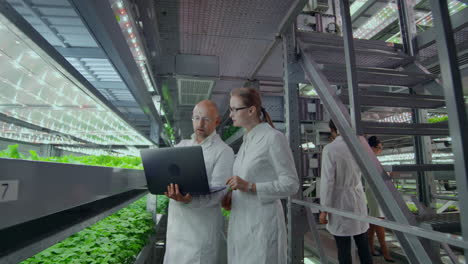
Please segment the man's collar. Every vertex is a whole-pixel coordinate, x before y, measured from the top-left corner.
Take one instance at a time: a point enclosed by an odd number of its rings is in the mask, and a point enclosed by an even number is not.
[[[194,144],[201,145],[205,144],[212,143],[214,138],[217,136],[216,130],[211,133],[213,134],[211,134],[201,142],[199,144],[196,140],[196,135],[194,132],[191,136],[191,138]]]

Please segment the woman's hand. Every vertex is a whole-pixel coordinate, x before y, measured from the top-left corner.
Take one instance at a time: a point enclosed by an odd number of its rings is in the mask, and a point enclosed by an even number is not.
[[[328,224],[327,215],[329,214],[326,212],[321,212],[319,216],[319,223],[322,224]]]
[[[239,190],[244,192],[248,192],[248,185],[249,183],[238,176],[233,176],[227,180],[226,185],[227,185],[233,190]]]
[[[192,201],[192,197],[188,192],[185,196],[180,193],[179,188],[177,184],[169,184],[167,188],[167,192],[163,193],[169,198],[175,200],[179,202],[188,203]]]
[[[232,191],[228,191],[226,195],[223,197],[222,202],[221,204],[223,209],[230,211],[232,207],[231,208],[232,202]]]

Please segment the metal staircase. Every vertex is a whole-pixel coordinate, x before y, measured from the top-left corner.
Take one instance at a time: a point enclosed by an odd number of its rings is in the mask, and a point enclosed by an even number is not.
[[[341,36],[314,32],[297,32],[296,37],[298,47],[300,51],[300,62],[306,77],[316,89],[326,108],[343,136],[347,142],[354,141],[350,148],[357,158],[357,162],[361,164],[367,181],[372,182],[374,193],[381,193],[376,195],[388,219],[408,223],[414,225],[418,222],[414,215],[409,212],[405,202],[383,170],[379,162],[371,157],[372,153],[358,139],[351,128],[356,126],[352,121],[346,104],[350,104],[350,100],[348,87],[347,66],[345,59],[345,42]],[[401,45],[392,45],[383,41],[369,40],[354,40],[355,72],[358,90],[359,110],[363,107],[393,107],[417,109],[433,109],[445,106],[444,97],[439,95],[416,94],[413,88],[422,86],[431,82],[437,82],[437,76],[418,69],[415,65],[415,57],[409,56],[401,51]],[[360,119],[355,121],[360,128],[362,134],[376,135],[443,136],[450,135],[447,122],[431,124],[418,122],[404,123],[392,123],[364,121]],[[396,236],[413,263],[425,263],[429,258],[433,261],[437,258],[426,240],[413,237],[396,231]],[[452,166],[433,164],[406,165],[401,169],[420,173],[426,171],[454,170]],[[400,87],[399,92],[382,91],[382,87]],[[390,199],[381,194],[391,195],[396,204],[385,203]],[[379,173],[366,173],[364,166],[371,170],[379,171]],[[413,252],[418,252],[416,256],[410,256]]]
[[[398,192],[376,159],[371,162],[371,150],[365,147],[351,130],[351,118],[347,108],[341,98],[347,93],[347,71],[344,59],[344,42],[342,37],[323,33],[310,33],[302,32],[297,34],[297,42],[300,53],[300,62],[307,78],[316,89],[320,97],[342,135],[348,143],[352,140],[355,144],[354,148],[350,146],[352,152],[368,155],[357,161],[366,167],[374,167],[377,175],[367,175],[366,180],[370,182],[374,181],[374,185],[381,188],[374,193],[387,193],[395,201],[395,205],[381,206],[386,216],[392,220],[416,224],[416,219],[409,211],[402,197]],[[410,89],[414,86],[436,80],[436,75],[406,71],[402,68],[413,62],[414,58],[406,55],[393,46],[389,46],[387,42],[359,40],[355,41],[356,71],[357,82],[359,91],[371,86],[396,86]],[[448,135],[448,125],[432,124],[404,123],[385,123],[357,120],[364,134],[424,135]],[[403,101],[406,106],[411,105],[413,97],[419,102],[418,106],[426,108],[435,103],[424,96],[396,93],[374,93],[365,91],[359,99],[365,102],[371,102],[374,98],[379,97],[377,106],[386,105],[386,96],[395,104],[395,98],[404,97]],[[397,237],[404,248],[415,247],[419,252],[415,259],[419,259],[420,263],[434,258],[427,243],[421,240],[402,233],[396,233]],[[436,106],[443,105],[442,98],[435,97],[437,102]],[[385,204],[384,200],[389,200],[380,195],[378,199],[380,204]],[[339,95],[335,86],[340,87],[346,91]],[[322,45],[324,41],[330,45]],[[345,122],[338,122],[340,118]],[[370,164],[375,161],[379,164]],[[365,103],[369,106],[373,103]],[[408,249],[407,254],[411,254]]]

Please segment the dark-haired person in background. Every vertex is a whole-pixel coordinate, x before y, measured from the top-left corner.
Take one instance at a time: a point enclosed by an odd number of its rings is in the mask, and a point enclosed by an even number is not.
[[[374,235],[377,234],[378,241],[381,247],[381,251],[384,258],[387,262],[395,262],[392,258],[386,244],[385,237],[385,228],[381,226],[370,224],[368,232],[369,242],[370,248],[372,255],[376,256],[380,255],[376,253],[374,245]],[[366,180],[365,190],[369,212],[369,216],[380,218],[384,219],[384,215],[372,191]],[[383,145],[379,139],[375,136],[368,137],[368,143],[373,151],[375,155],[380,155],[383,149]]]
[[[361,177],[361,171],[359,167],[356,163],[352,154],[343,138],[338,134],[333,142],[325,146],[322,153],[321,177],[320,186],[320,201],[321,205],[349,212],[362,216],[367,216],[367,210],[364,192]],[[321,224],[327,224],[326,229],[334,236],[338,252],[338,259],[340,264],[345,264],[352,263],[351,250],[351,238],[353,238],[358,249],[359,258],[361,263],[366,264],[373,263],[369,248],[367,231],[369,227],[368,223],[321,211],[319,219]],[[338,133],[334,123],[330,120],[329,126],[332,133]]]

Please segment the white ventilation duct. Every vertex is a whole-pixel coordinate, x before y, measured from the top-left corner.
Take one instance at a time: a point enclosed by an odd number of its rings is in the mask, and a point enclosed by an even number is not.
[[[177,79],[178,92],[179,102],[180,105],[194,105],[203,100],[210,98],[210,97],[214,83],[214,80],[189,79],[180,78],[182,79]]]

